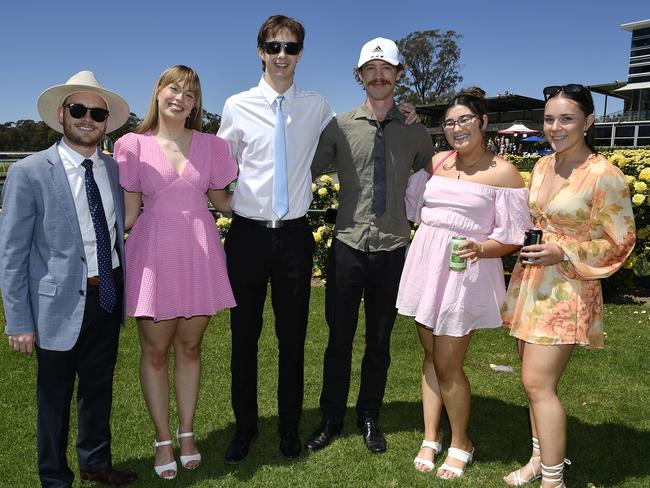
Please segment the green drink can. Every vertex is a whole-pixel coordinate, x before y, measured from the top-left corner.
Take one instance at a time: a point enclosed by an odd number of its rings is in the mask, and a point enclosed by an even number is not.
[[[458,246],[463,242],[466,241],[466,238],[462,236],[455,236],[451,238],[450,250],[451,248],[450,257],[449,269],[455,271],[464,271],[467,267],[467,263],[465,259],[458,257],[455,253],[460,250]]]

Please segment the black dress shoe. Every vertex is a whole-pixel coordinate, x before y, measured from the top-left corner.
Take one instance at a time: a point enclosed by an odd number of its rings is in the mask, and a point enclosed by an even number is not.
[[[301,444],[296,426],[291,428],[284,428],[280,429],[280,450],[283,456],[288,459],[295,459],[300,455],[301,449]]]
[[[373,453],[382,453],[386,451],[386,441],[384,435],[379,428],[377,421],[372,418],[366,418],[361,421],[358,424],[363,436],[364,442],[367,448]]]
[[[335,436],[341,434],[343,426],[341,422],[334,422],[325,418],[312,434],[308,438],[305,443],[305,448],[312,453],[328,446]]]
[[[94,472],[89,472],[81,469],[79,470],[81,482],[93,482],[115,486],[121,486],[131,484],[137,480],[138,476],[136,473],[125,470],[119,470],[112,468]]]
[[[236,432],[227,449],[224,458],[225,463],[230,464],[240,464],[245,458],[248,455],[251,443],[256,439],[259,431],[255,430],[250,432]]]

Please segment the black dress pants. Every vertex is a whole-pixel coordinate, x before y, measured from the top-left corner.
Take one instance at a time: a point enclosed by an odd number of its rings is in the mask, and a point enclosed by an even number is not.
[[[281,428],[296,428],[302,412],[304,381],[304,345],[307,327],[314,245],[313,236],[305,218],[294,226],[271,229],[252,224],[249,220],[235,217],[227,235],[225,245],[229,277],[237,306],[231,309],[232,350],[231,355],[231,399],[238,432],[250,433],[257,428],[258,414],[257,396],[258,342],[262,329],[264,304],[269,280],[271,284],[271,297],[275,320],[275,332],[279,343],[278,398],[278,413]]]
[[[121,313],[121,304],[119,299],[113,313],[109,314],[99,307],[99,288],[88,286],[83,320],[79,336],[71,351],[54,351],[37,347],[37,440],[39,475],[42,487],[71,487],[74,476],[67,463],[66,454],[69,433],[70,405],[76,377],[78,376],[77,399],[78,430],[76,447],[80,469],[92,472],[112,468],[110,444],[111,440],[110,419],[112,399],[113,375],[117,356]],[[118,287],[118,297],[121,297],[121,282]]]
[[[357,327],[360,303],[363,296],[365,315],[365,349],[362,363],[360,387],[356,407],[358,419],[369,417],[377,419],[382,405],[390,359],[390,339],[397,311],[395,306],[398,288],[405,257],[405,247],[390,251],[366,252],[355,249],[335,239],[332,244],[329,255],[326,288],[326,317],[329,328],[329,339],[324,360],[323,383],[320,404],[323,417],[341,423],[345,414],[350,382],[353,342]]]

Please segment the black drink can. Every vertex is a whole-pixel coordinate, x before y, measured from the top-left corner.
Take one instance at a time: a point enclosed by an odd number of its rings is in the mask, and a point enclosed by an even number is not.
[[[524,241],[523,246],[528,246],[537,244],[541,244],[542,240],[542,234],[543,234],[541,229],[533,228],[534,229],[529,229],[525,231],[525,237]]]

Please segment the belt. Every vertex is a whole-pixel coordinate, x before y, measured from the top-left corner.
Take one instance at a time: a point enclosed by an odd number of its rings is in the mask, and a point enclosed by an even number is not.
[[[307,217],[305,216],[299,218],[286,220],[257,220],[244,217],[237,214],[233,214],[233,222],[238,222],[243,224],[274,229],[285,227],[303,227],[308,225]]]
[[[100,283],[100,277],[98,276],[92,276],[87,279],[87,285],[90,287],[98,287]],[[121,271],[121,267],[119,265],[118,267],[112,269],[114,278],[118,277]]]

